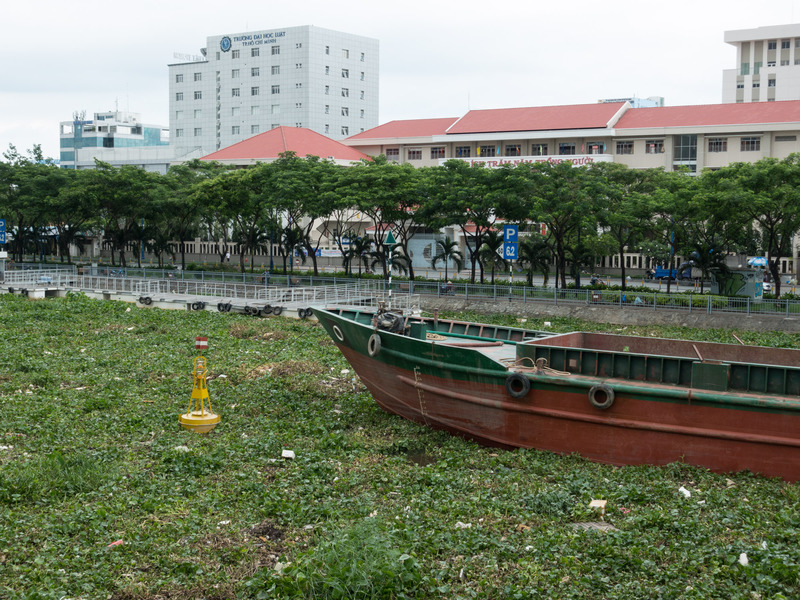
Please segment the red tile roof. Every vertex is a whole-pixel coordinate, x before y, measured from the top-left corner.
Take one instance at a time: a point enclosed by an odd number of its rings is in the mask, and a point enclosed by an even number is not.
[[[277,159],[282,152],[292,151],[302,158],[308,155],[317,156],[324,159],[330,158],[348,161],[356,161],[370,157],[357,150],[306,128],[278,127],[257,135],[205,156],[201,160],[233,161],[240,160],[252,161]]]
[[[623,101],[614,103],[601,103],[578,105],[477,110],[471,110],[446,131],[450,134],[485,133],[521,131],[562,130],[567,129],[604,128],[612,124],[615,117],[623,106]]]
[[[613,128],[619,129],[680,127],[779,123],[800,122],[800,101],[778,101],[774,102],[738,103],[668,107],[644,108],[629,109]]]
[[[455,122],[458,118],[452,117],[450,118],[443,118],[408,120],[399,120],[391,121],[355,135],[348,138],[348,141],[390,138],[421,137],[427,137],[444,134],[449,126]]]

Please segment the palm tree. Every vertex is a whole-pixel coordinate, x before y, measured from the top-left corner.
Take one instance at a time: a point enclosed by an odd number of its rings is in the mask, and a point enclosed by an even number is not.
[[[502,256],[502,252],[504,241],[502,234],[495,230],[489,230],[484,236],[484,242],[479,251],[479,259],[481,263],[481,283],[483,283],[483,274],[486,267],[491,268],[491,283],[494,284],[495,278],[495,269],[505,270],[509,264]]]
[[[457,243],[446,236],[441,240],[436,240],[434,248],[437,251],[431,260],[431,267],[435,269],[438,262],[443,261],[445,266],[445,280],[448,280],[448,264],[451,260],[455,266],[457,271],[462,269],[463,265],[463,255],[460,251]]]
[[[545,237],[538,234],[531,234],[523,239],[520,244],[519,251],[519,264],[527,266],[527,280],[529,286],[533,286],[533,273],[540,272],[543,276],[545,287],[548,283],[551,257],[552,257],[552,252],[546,241]]]
[[[361,277],[362,270],[362,266],[369,268],[373,253],[372,250],[372,240],[367,235],[356,237],[351,237],[346,259],[349,266],[355,260],[358,265],[358,276]]]

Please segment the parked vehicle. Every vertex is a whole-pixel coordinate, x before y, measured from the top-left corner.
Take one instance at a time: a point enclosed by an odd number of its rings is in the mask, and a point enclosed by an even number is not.
[[[679,271],[678,269],[669,269],[661,267],[656,267],[648,272],[648,279],[657,279],[661,280],[669,278],[675,280],[679,278],[682,279],[691,279],[691,268]]]

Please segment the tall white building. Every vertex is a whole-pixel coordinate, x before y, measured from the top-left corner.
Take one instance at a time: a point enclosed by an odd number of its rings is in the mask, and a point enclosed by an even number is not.
[[[794,100],[800,99],[800,23],[741,30],[726,31],[723,40],[737,48],[737,68],[723,71],[723,82],[722,103],[731,103]]]
[[[204,60],[169,65],[170,115],[171,142],[178,160],[206,155],[262,132],[281,126],[304,127],[335,139],[342,139],[378,125],[379,63],[378,40],[310,26],[295,27],[218,35],[207,38],[207,47],[202,49]]]

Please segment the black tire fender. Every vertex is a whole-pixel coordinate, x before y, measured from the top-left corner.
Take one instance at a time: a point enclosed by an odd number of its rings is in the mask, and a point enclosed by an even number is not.
[[[609,408],[613,405],[615,398],[615,392],[608,384],[599,384],[594,386],[589,390],[588,395],[590,403],[596,408],[605,410]]]
[[[512,398],[521,398],[525,396],[529,393],[531,385],[528,377],[521,373],[513,372],[505,379],[505,386],[508,393]]]
[[[306,309],[302,308],[298,308],[297,311],[298,317],[301,319],[305,319],[306,317]]]
[[[311,317],[313,314],[313,312],[311,308],[310,307],[305,309],[305,317]]]
[[[267,305],[262,309],[261,310],[261,314],[266,315],[272,314],[273,312],[273,308],[271,305]]]
[[[148,306],[152,304],[152,298],[148,296],[145,296],[143,299],[143,303]]]
[[[284,307],[277,306],[272,308],[272,314],[276,316],[277,316],[281,315],[283,308]]]
[[[382,344],[381,339],[379,334],[373,333],[370,337],[368,341],[367,347],[367,351],[370,357],[375,357],[380,353]]]
[[[221,302],[217,304],[217,308],[218,312],[226,312],[226,305],[223,303]]]

